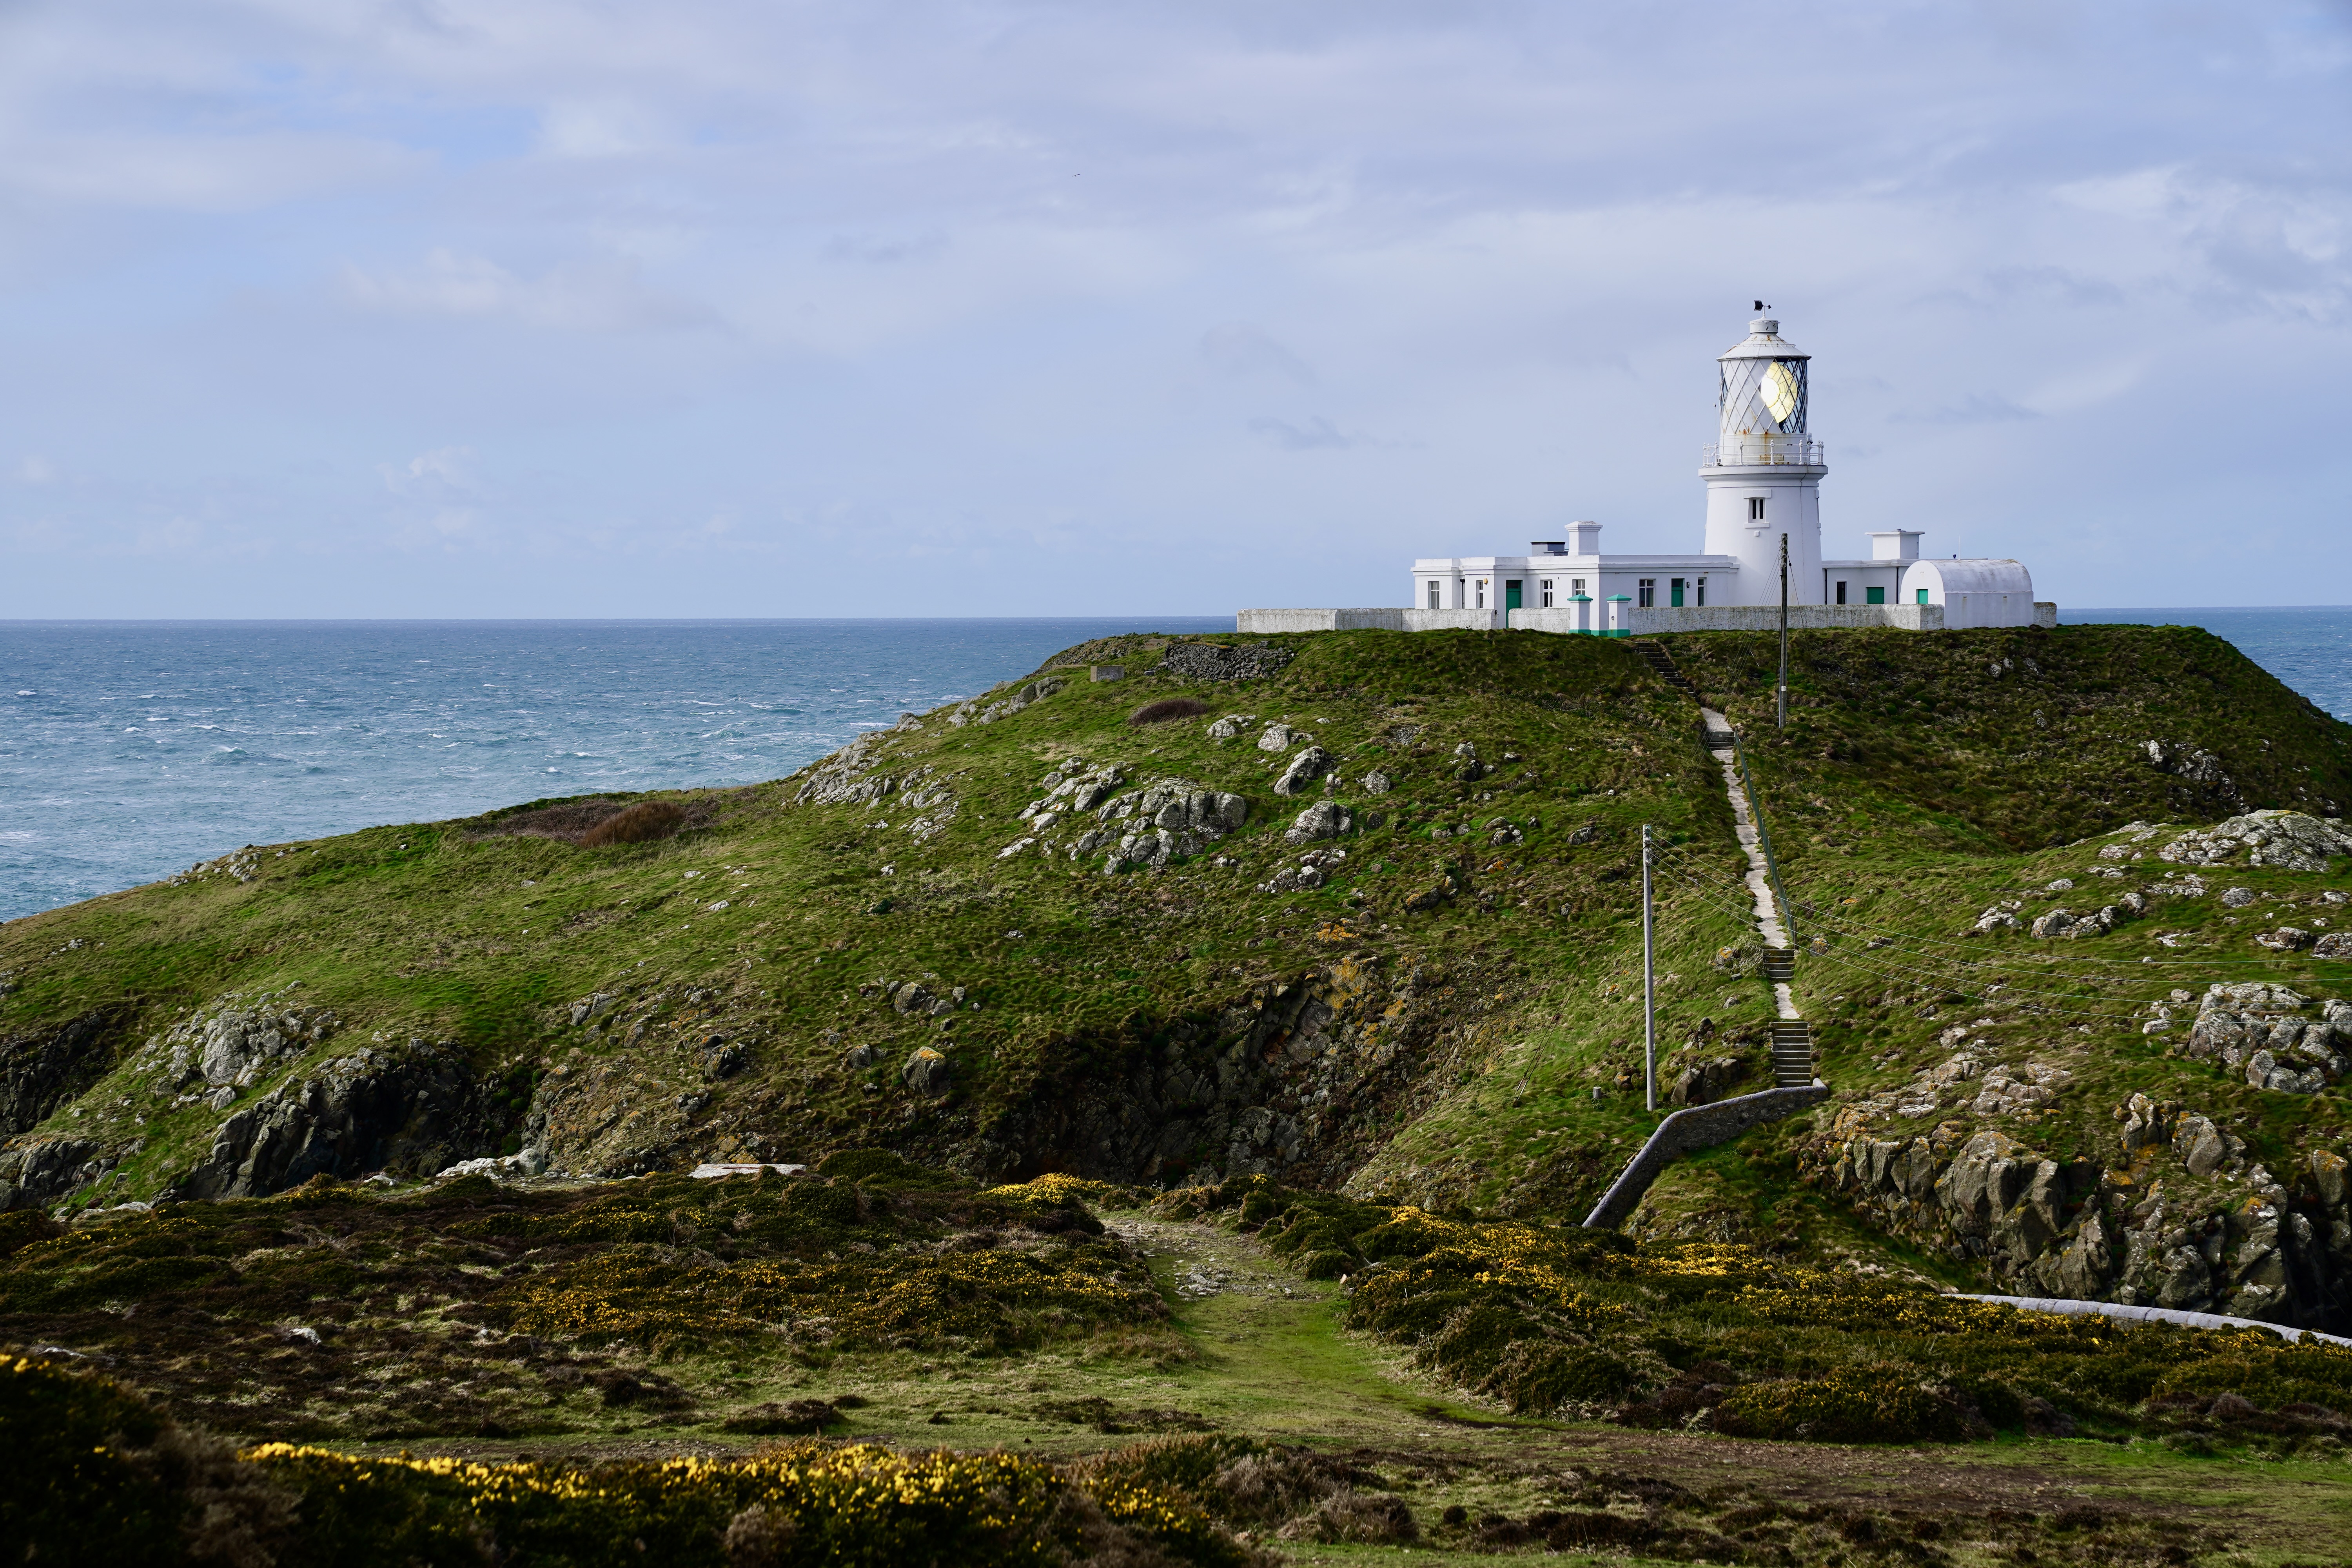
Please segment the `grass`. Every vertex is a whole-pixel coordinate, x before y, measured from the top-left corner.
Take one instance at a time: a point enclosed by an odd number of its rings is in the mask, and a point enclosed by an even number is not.
[[[558,1462],[749,1447],[730,1415],[824,1401],[828,1438],[1041,1452],[1060,1459],[1207,1422],[1216,1436],[1414,1457],[1366,1462],[1423,1520],[1422,1551],[1461,1553],[1442,1501],[1519,1521],[1579,1504],[1552,1479],[1569,1437],[1703,1493],[1732,1454],[1826,1513],[1747,1525],[1817,1561],[1874,1560],[1832,1513],[1890,1518],[1927,1482],[1830,1483],[1778,1443],[1509,1409],[1547,1371],[1495,1324],[1372,1321],[1348,1215],[1417,1203],[1444,1224],[1572,1222],[1657,1121],[1642,1108],[1637,829],[1662,842],[1657,959],[1662,1078],[1729,1056],[1759,1082],[1769,995],[1751,967],[1727,805],[1689,706],[1621,645],[1531,635],[1345,633],[1272,640],[1296,657],[1265,679],[1220,683],[1153,671],[1154,639],[1108,639],[1053,661],[1128,666],[976,722],[1030,678],[776,784],[572,802],[241,851],[167,881],[0,927],[0,1026],[20,1113],[0,1180],[37,1143],[100,1173],[38,1195],[59,1213],[171,1192],[231,1116],[361,1050],[461,1056],[482,1154],[530,1145],[567,1172],[672,1172],[708,1157],[819,1162],[885,1146],[920,1167],[829,1165],[832,1185],[887,1200],[813,1254],[719,1224],[677,1178],[432,1198],[389,1229],[272,1203],[86,1216],[38,1269],[0,1264],[15,1308],[5,1332],[108,1355],[177,1418],[354,1448],[426,1444]],[[1769,730],[1767,638],[1675,638],[1675,659],[1739,726],[1803,944],[1796,986],[1836,1100],[1671,1170],[1628,1228],[1657,1259],[1710,1248],[1822,1298],[1922,1283],[2039,1289],[2030,1270],[1966,1248],[1947,1211],[1855,1179],[1869,1148],[1999,1135],[2060,1179],[2063,1247],[2095,1216],[2119,1238],[2161,1182],[2167,1221],[2242,1241],[2258,1171],[2325,1237],[2313,1161],[2345,1149],[2343,1097],[2262,1090],[2138,1026],[2168,993],[2253,975],[2338,995],[2346,965],[2255,945],[2258,931],[2327,920],[2352,871],[2209,870],[2255,903],[2169,897],[2106,934],[2064,942],[1962,932],[1998,900],[2032,914],[2158,887],[2165,863],[2096,857],[2127,821],[2201,825],[2248,805],[2333,809],[2352,793],[2347,732],[2210,637],[2182,628],[2069,627],[2054,633],[1799,634],[1791,729]],[[1918,1363],[1942,1400],[1990,1372],[2115,1440],[1942,1444],[1937,1471],[2096,1473],[2189,1533],[2116,1545],[2227,1560],[2198,1512],[2211,1476],[2293,1477],[2333,1499],[2333,1459],[2293,1457],[2322,1430],[2271,1431],[2084,1390],[2080,1356],[2031,1339],[1975,1365]],[[1823,1381],[1853,1350],[1845,1330],[1737,1322],[1580,1274],[1574,1290],[1649,1323],[1598,1346],[1635,1376],[1586,1414],[1657,1401],[1688,1368],[1655,1341],[1706,1338],[1746,1388]],[[1129,795],[1164,775],[1249,799],[1246,826],[1118,876],[1068,854],[1076,818],[1007,858],[1072,763],[1119,765]],[[1262,1169],[1324,1194],[1331,1233],[1250,1264],[1263,1222],[1140,1216],[1126,1193]],[[173,1030],[294,1006],[334,1020],[215,1107],[170,1073]],[[1271,793],[1285,759],[1251,743],[1281,721],[1337,756],[1350,834],[1310,847],[1283,841],[1303,799]],[[2233,1164],[2197,1177],[2168,1152],[2126,1156],[2116,1113],[2134,1092],[2213,1120],[2242,1146]],[[1913,1112],[1919,1074],[1969,1050],[1953,1028],[1991,1040],[1981,1063],[2063,1073],[2040,1104],[1979,1110],[1981,1077]],[[1049,1253],[1069,1292],[1024,1303],[971,1260]],[[570,837],[642,804],[681,815],[674,837],[591,847]],[[900,1283],[941,1331],[921,1343],[868,1308]],[[1187,1295],[1178,1263],[1213,1258],[1264,1286]],[[2253,1562],[2290,1555],[2260,1506],[2231,1504]],[[845,1340],[737,1331],[713,1299],[748,1323],[839,1317]],[[1091,1203],[1136,1240],[1034,1228]],[[845,1310],[794,1310],[766,1273],[785,1265]],[[947,1092],[917,1093],[900,1069],[919,1047],[948,1058]],[[285,1332],[325,1324],[342,1301],[353,1322],[327,1358]],[[467,1231],[475,1205],[581,1232]],[[940,1253],[981,1214],[1013,1247]],[[2020,1539],[2049,1560],[2099,1560],[2063,1533]],[[163,1326],[137,1304],[166,1288],[198,1310]],[[995,1191],[1050,1170],[1108,1184]],[[1138,729],[1130,713],[1172,700],[1202,712]],[[1804,1423],[1803,1403],[1782,1400],[1743,1429]],[[2042,1519],[2024,1480],[1979,1483]],[[2202,1421],[2214,1456],[2161,1448]],[[1314,847],[1323,882],[1276,881]],[[1920,1547],[1972,1563],[1976,1535]],[[1286,1552],[1391,1551],[1289,1539]],[[1234,741],[1207,731],[1223,715],[1255,717]],[[1562,1329],[1563,1305],[1511,1307]]]

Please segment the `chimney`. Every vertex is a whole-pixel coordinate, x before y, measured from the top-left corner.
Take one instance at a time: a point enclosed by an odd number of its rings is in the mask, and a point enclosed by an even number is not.
[[[1600,552],[1600,535],[1602,525],[1593,521],[1579,521],[1569,523],[1566,553],[1581,556],[1597,555]]]
[[[1917,559],[1919,555],[1919,541],[1923,536],[1923,531],[1873,531],[1867,535],[1873,541],[1873,560],[1906,562]]]

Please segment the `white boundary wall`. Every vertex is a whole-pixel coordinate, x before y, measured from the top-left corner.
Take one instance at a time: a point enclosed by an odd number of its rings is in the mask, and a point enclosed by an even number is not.
[[[1340,609],[1284,608],[1242,610],[1236,616],[1236,632],[1259,635],[1366,629],[1419,632],[1447,629],[1503,630],[1507,616],[1510,629],[1578,634],[1576,608],[1498,610],[1371,607]],[[1640,607],[1620,604],[1620,636],[1713,631],[1777,631],[1780,622],[1780,606]],[[1791,605],[1787,611],[1791,630],[1885,628],[1916,631],[1946,630],[1946,610],[1941,605]],[[2057,607],[2053,602],[2035,602],[2031,625],[2054,629]],[[1588,608],[1585,616],[1605,626],[1608,619]],[[1605,630],[1583,635],[1612,635]]]

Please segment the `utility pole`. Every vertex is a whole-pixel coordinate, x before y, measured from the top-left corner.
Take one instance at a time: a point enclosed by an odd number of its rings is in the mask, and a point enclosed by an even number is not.
[[[1650,826],[1644,823],[1642,831],[1642,869],[1645,1087],[1645,1109],[1654,1112],[1657,1103],[1655,1062],[1654,905],[1653,895],[1653,853]]]
[[[1789,640],[1789,563],[1788,536],[1783,532],[1780,543],[1780,601],[1779,631],[1780,647],[1780,664],[1777,694],[1777,728],[1785,730],[1788,711]]]

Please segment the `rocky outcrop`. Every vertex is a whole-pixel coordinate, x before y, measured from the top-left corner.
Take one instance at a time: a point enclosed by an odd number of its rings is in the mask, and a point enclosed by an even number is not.
[[[60,1138],[27,1142],[0,1152],[0,1212],[42,1206],[101,1176],[136,1149],[136,1144],[107,1153],[97,1139]]]
[[[2352,1172],[2338,1155],[2315,1152],[2294,1192],[2259,1164],[2249,1165],[2245,1142],[2206,1115],[2136,1093],[2114,1112],[2122,1131],[2116,1164],[2061,1161],[2002,1132],[1948,1122],[1932,1133],[1912,1138],[1832,1137],[1811,1177],[1845,1197],[1863,1217],[1902,1237],[1979,1264],[2008,1289],[2026,1294],[2215,1312],[2336,1331],[2352,1327],[2345,1287],[2352,1275]]]
[[[2218,756],[2210,751],[2189,744],[2152,739],[2143,742],[2143,752],[2149,765],[2160,773],[2169,773],[2230,799],[2238,797],[2238,789]]]
[[[100,1008],[47,1028],[0,1037],[0,1137],[13,1136],[36,1127],[67,1101],[85,1091],[107,1071],[116,1045],[118,1014]]]
[[[2283,985],[2262,983],[2216,984],[2206,992],[2182,1054],[2192,1058],[2215,1062],[2226,1071],[2242,1072],[2252,1086],[2309,1095],[2343,1078],[2352,1067],[2346,1055],[2352,1050],[2352,1004],[2334,998],[2322,1005],[2318,1019],[2304,1016],[2311,1000]]]
[[[2337,818],[2324,819],[2291,811],[2263,810],[2231,817],[2206,831],[2186,833],[2158,850],[2159,857],[2167,861],[2194,865],[2242,864],[2325,873],[2331,855],[2352,854],[2352,835]]]
[[[430,1046],[420,1039],[400,1052],[370,1047],[334,1060],[314,1075],[298,1077],[224,1120],[205,1159],[173,1184],[177,1195],[194,1199],[264,1195],[323,1173],[350,1178],[380,1169],[427,1175],[452,1163],[494,1153],[502,1130],[479,1081],[456,1047]]]
[[[333,1013],[320,1008],[226,1008],[209,1014],[200,1013],[172,1028],[158,1044],[152,1041],[143,1058],[163,1057],[155,1088],[158,1093],[179,1092],[200,1087],[246,1089],[268,1076],[273,1068],[298,1057],[331,1036],[338,1023]]]

